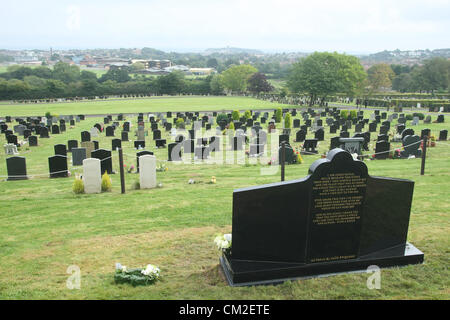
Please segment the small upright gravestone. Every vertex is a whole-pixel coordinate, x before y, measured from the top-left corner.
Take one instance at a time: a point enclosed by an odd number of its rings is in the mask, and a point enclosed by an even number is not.
[[[80,166],[83,164],[83,160],[87,159],[86,158],[86,149],[84,148],[72,148],[72,165],[75,166]]]
[[[84,192],[88,194],[95,193],[101,193],[101,170],[100,159],[88,158],[83,161],[83,172]]]
[[[15,156],[14,157],[10,157],[6,159],[8,177],[7,179],[8,181],[17,180],[24,180],[28,179],[27,175],[26,166],[26,161],[25,157],[21,157]]]
[[[103,149],[98,149],[91,152],[91,157],[94,158],[99,159],[101,162],[101,174],[104,174],[106,171],[109,175],[114,173],[112,169],[112,155],[111,151]]]
[[[28,142],[30,147],[38,146],[38,140],[37,136],[29,136],[28,138]]]
[[[156,157],[152,155],[144,155],[140,157],[139,158],[139,163],[140,171],[139,169],[140,177],[140,188],[143,189],[155,188],[156,186]]]
[[[60,155],[67,156],[67,149],[65,144],[56,144],[58,145],[54,145],[54,151],[55,155]]]
[[[318,160],[311,165],[308,176],[302,179],[255,187],[233,190],[232,248],[221,256],[220,262],[229,284],[235,286],[281,283],[285,280],[357,271],[365,272],[369,266],[388,267],[422,263],[424,256],[422,252],[406,241],[408,229],[414,182],[408,180],[368,176],[368,168],[363,162],[353,159],[349,153],[341,149],[334,149],[328,153],[327,158]]]

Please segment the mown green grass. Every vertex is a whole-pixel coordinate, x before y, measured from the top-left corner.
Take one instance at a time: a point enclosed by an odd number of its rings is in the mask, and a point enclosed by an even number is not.
[[[5,299],[435,299],[449,299],[449,232],[450,140],[428,149],[426,175],[420,177],[420,159],[365,161],[371,175],[410,179],[415,183],[408,240],[425,253],[425,264],[381,270],[381,290],[369,290],[366,286],[368,274],[350,274],[331,277],[289,282],[276,286],[233,288],[228,286],[219,268],[219,255],[212,241],[217,234],[231,232],[233,189],[280,181],[279,175],[265,176],[260,174],[261,165],[204,165],[167,163],[169,171],[157,173],[157,180],[163,183],[163,188],[148,190],[132,190],[133,185],[140,177],[134,173],[126,174],[126,194],[120,194],[119,174],[112,175],[113,191],[96,195],[76,195],[72,192],[73,176],[82,171],[81,167],[69,167],[72,174],[70,178],[49,179],[46,175],[25,181],[0,181],[0,298]],[[39,140],[40,146],[36,148],[21,147],[21,155],[26,157],[29,175],[48,174],[47,158],[54,154],[53,145],[80,138],[80,132],[102,122],[102,118],[89,118],[62,134]],[[144,266],[151,262],[162,269],[162,280],[151,287],[133,287],[126,285],[114,285],[113,278],[115,261],[130,267]],[[304,177],[310,165],[321,156],[303,156],[304,164],[286,166],[286,180]],[[67,267],[75,264],[81,268],[81,290],[66,289]],[[125,164],[135,164],[135,152],[131,141],[124,144]],[[167,149],[156,150],[150,136],[145,139],[159,160],[167,160]],[[111,149],[111,138],[102,135],[98,139],[102,148]],[[6,156],[0,155],[0,176],[6,176]],[[429,124],[433,134],[448,127],[448,122],[444,124]],[[330,136],[326,128],[326,141],[320,144],[320,153],[327,151]],[[113,151],[113,163],[115,171],[119,170],[117,153]],[[207,184],[212,176],[216,176],[217,184]],[[418,134],[425,125],[413,127]],[[195,179],[198,183],[188,185],[188,179]],[[192,105],[194,111],[202,106]],[[129,118],[134,125],[137,118]],[[0,143],[5,143],[3,134]]]
[[[7,101],[0,105],[0,116],[8,116],[43,115],[47,112],[58,115],[81,114],[104,114],[127,113],[152,112],[181,111],[196,111],[209,110],[214,111],[241,109],[272,109],[283,105],[255,99],[247,97],[220,97],[178,96],[176,97],[160,97],[129,99],[114,99],[80,102],[49,103],[47,104],[11,104]]]

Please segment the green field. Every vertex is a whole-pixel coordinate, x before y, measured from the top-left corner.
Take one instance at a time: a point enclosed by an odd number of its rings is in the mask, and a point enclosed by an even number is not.
[[[151,112],[182,111],[191,111],[214,110],[219,111],[223,110],[248,109],[273,109],[283,105],[255,99],[247,97],[206,97],[192,96],[190,97],[180,96],[174,97],[160,97],[129,99],[114,99],[80,102],[72,102],[40,104],[12,104],[4,102],[0,106],[0,117],[8,116],[43,115],[48,111],[54,114],[62,115],[77,114],[107,114],[128,113]],[[290,106],[285,105],[286,108]]]
[[[370,175],[410,179],[415,182],[408,240],[425,253],[425,264],[381,270],[381,290],[370,290],[365,286],[369,274],[348,274],[331,277],[289,282],[276,286],[233,288],[228,286],[219,267],[219,254],[212,241],[217,234],[231,232],[232,212],[232,193],[234,189],[280,181],[279,173],[273,176],[261,176],[260,169],[267,164],[212,165],[167,163],[169,171],[157,173],[157,179],[164,187],[150,190],[134,190],[133,186],[140,176],[134,173],[126,173],[126,194],[121,195],[119,174],[112,175],[113,191],[96,195],[75,195],[72,191],[73,176],[82,172],[82,167],[69,167],[72,177],[49,179],[47,157],[54,154],[53,145],[72,139],[80,140],[80,131],[88,130],[97,122],[102,123],[102,118],[88,118],[62,134],[39,140],[40,147],[21,147],[20,155],[26,157],[28,174],[37,176],[27,181],[3,181],[7,172],[4,151],[0,156],[0,199],[1,203],[0,226],[0,298],[5,299],[449,299],[449,236],[450,141],[437,143],[436,147],[428,149],[426,175],[420,176],[420,159],[397,159],[366,161]],[[1,115],[52,112],[62,114],[136,112],[141,111],[222,109],[273,108],[278,105],[245,98],[172,98],[51,105],[2,107]],[[114,266],[117,261],[131,268],[150,264],[160,266],[163,278],[153,286],[141,287],[113,284]],[[286,180],[302,178],[319,155],[303,156],[304,163],[286,166]],[[66,289],[67,268],[71,265],[78,265],[81,271],[81,290]],[[123,143],[126,165],[136,165],[135,151],[132,141]],[[145,140],[159,161],[167,160],[167,149],[156,149],[150,135]],[[102,134],[98,139],[101,148],[111,149],[111,138]],[[427,125],[436,136],[441,129],[450,129],[447,123]],[[325,141],[320,143],[320,154],[328,150],[330,132],[326,129]],[[119,171],[117,152],[113,152],[114,171]],[[127,117],[134,126],[131,131],[136,129],[136,117]],[[217,178],[217,184],[208,184],[212,175]],[[412,127],[419,134],[424,125]],[[188,179],[195,179],[198,183],[188,185]],[[5,137],[1,134],[0,143],[5,144]],[[299,148],[301,144],[293,142],[291,146]],[[163,136],[170,141],[170,137],[162,130]],[[401,145],[395,142],[390,149]],[[135,139],[130,131],[130,140]]]

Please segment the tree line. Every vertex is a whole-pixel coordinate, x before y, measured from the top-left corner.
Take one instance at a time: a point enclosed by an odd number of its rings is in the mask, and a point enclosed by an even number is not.
[[[450,80],[450,61],[443,58],[435,58],[428,60],[421,66],[410,66],[377,64],[365,71],[357,57],[344,54],[324,52],[316,52],[293,63],[285,77],[286,85],[280,89],[275,89],[271,84],[267,75],[250,64],[232,64],[221,73],[202,78],[186,78],[183,73],[174,71],[169,74],[156,77],[130,73],[133,69],[111,69],[99,77],[93,72],[81,69],[77,66],[61,62],[56,63],[52,68],[41,66],[33,68],[15,65],[8,68],[7,72],[0,73],[0,100],[11,100],[101,96],[137,94],[150,95],[174,95],[178,94],[213,95],[275,92],[282,95],[299,94],[308,96],[310,101],[324,101],[329,97],[336,94],[345,94],[349,97],[369,97],[378,92],[392,88],[400,92],[448,92]]]

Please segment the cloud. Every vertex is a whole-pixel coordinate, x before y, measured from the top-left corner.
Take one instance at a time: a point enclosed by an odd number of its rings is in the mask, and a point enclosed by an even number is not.
[[[397,48],[404,49],[449,47],[448,40],[450,1],[444,0],[400,0],[396,1],[380,0],[363,1],[357,0],[317,0],[313,1],[285,0],[239,0],[193,0],[189,1],[167,0],[131,0],[125,3],[117,1],[64,1],[54,2],[43,0],[38,3],[30,1],[8,2],[0,15],[0,46],[5,47],[16,45],[28,47],[40,44],[45,47],[51,44],[55,46],[104,47],[150,46],[160,48],[203,48],[227,45],[275,50],[306,50],[375,51]],[[79,8],[79,19],[68,22],[67,8]]]

